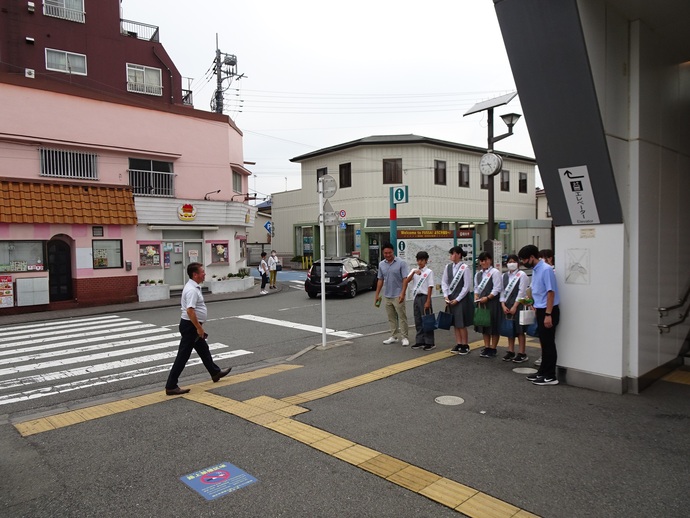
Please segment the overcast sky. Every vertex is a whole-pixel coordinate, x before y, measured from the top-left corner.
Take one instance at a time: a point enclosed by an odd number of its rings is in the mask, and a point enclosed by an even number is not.
[[[301,188],[300,167],[289,159],[325,147],[373,135],[412,134],[482,147],[486,146],[487,130],[485,113],[462,117],[473,104],[516,90],[491,0],[428,0],[420,3],[407,0],[351,0],[345,3],[320,0],[266,0],[248,1],[222,0],[122,0],[122,18],[160,27],[160,40],[184,77],[191,77],[195,108],[208,111],[216,84],[212,69],[217,33],[221,52],[237,55],[237,72],[247,77],[232,82],[225,95],[225,111],[244,132],[244,158],[257,164],[248,167],[254,174],[249,183],[249,189],[262,195]],[[497,143],[496,149],[534,157],[524,116],[515,127],[515,135]],[[522,113],[518,97],[508,105],[495,110],[495,135],[507,131],[499,115],[511,112]]]

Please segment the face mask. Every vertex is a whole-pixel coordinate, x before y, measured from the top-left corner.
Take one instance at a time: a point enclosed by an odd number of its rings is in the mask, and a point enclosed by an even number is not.
[[[518,264],[513,262],[509,263],[507,263],[507,267],[510,272],[517,270],[518,266]]]

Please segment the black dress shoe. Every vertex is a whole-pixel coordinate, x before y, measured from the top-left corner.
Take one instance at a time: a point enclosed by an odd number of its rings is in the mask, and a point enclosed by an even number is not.
[[[173,389],[166,389],[166,395],[171,396],[176,395],[180,395],[185,394],[190,392],[190,389],[182,389],[178,387],[177,387]]]
[[[219,381],[222,378],[229,374],[231,370],[231,366],[229,368],[221,370],[215,374],[212,375],[212,379],[214,383]]]

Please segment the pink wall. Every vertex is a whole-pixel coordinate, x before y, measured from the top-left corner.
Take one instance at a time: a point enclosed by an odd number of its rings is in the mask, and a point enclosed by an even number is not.
[[[176,197],[200,200],[211,189],[221,188],[215,200],[229,200],[232,195],[232,173],[228,163],[243,164],[242,136],[229,123],[210,119],[202,115],[197,117],[100,101],[46,91],[0,83],[0,91],[3,101],[3,115],[0,120],[0,149],[4,153],[0,176],[37,179],[39,169],[37,148],[41,145],[48,147],[68,147],[97,152],[100,182],[127,185],[128,179],[126,172],[129,157],[147,158],[174,162]],[[243,192],[247,192],[248,180],[244,177]],[[189,115],[201,113],[190,109]]]

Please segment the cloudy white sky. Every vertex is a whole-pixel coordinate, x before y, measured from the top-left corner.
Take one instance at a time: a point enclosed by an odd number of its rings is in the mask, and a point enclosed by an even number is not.
[[[237,71],[246,77],[232,82],[225,96],[225,110],[243,131],[245,160],[254,162],[249,188],[261,195],[301,188],[300,166],[289,159],[318,149],[373,135],[412,134],[484,147],[487,139],[486,114],[463,115],[473,104],[516,90],[491,0],[429,0],[420,3],[407,0],[351,0],[347,2],[329,2],[321,0],[244,0],[122,0],[122,15],[125,19],[160,26],[160,40],[184,77],[191,77],[195,109],[207,110],[216,85],[212,69],[217,33],[221,52],[237,55]],[[524,116],[515,127],[515,135],[496,144],[496,149],[533,157],[533,153]],[[510,112],[522,113],[518,97],[505,107],[495,109],[495,134],[503,133],[506,129],[498,115]]]

